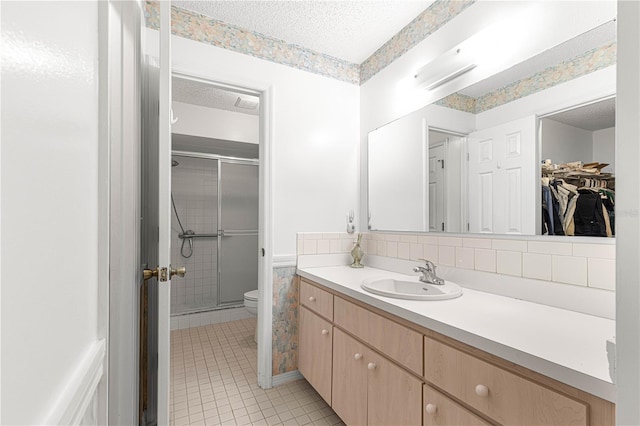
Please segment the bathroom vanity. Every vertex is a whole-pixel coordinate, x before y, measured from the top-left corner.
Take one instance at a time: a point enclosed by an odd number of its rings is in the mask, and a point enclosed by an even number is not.
[[[460,298],[442,301],[412,301],[387,298],[365,292],[360,286],[361,280],[377,275],[401,275],[372,268],[354,270],[345,266],[298,268],[300,284],[299,370],[347,425],[489,425],[615,425],[614,386],[609,378],[605,346],[608,335],[614,328],[613,321],[588,315],[468,289]]]

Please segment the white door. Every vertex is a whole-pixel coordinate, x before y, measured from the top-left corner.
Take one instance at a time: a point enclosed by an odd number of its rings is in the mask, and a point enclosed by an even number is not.
[[[429,184],[429,231],[434,232],[441,232],[445,230],[445,145],[443,144],[429,148],[429,164],[428,168]]]
[[[170,196],[171,190],[171,76],[170,33],[164,29],[170,28],[170,3],[160,2],[160,21],[159,58],[145,58],[142,85],[142,106],[141,199],[141,260],[146,273],[155,275],[143,281],[141,313],[141,334],[140,423],[147,424],[169,425],[170,302],[171,276],[170,252],[171,212]]]
[[[171,190],[171,39],[171,4],[167,2],[160,2],[160,20],[161,18],[159,60],[160,64],[159,77],[159,101],[158,176],[158,264],[160,268],[169,268],[169,273],[165,278],[165,282],[161,276],[156,281],[158,286],[157,333],[158,350],[157,397],[157,425],[169,425],[170,355],[170,334],[171,256],[171,202],[170,198]]]
[[[537,188],[537,181],[535,149],[535,115],[504,124],[475,132],[469,135],[468,141],[469,157],[468,165],[469,193],[469,231],[477,233],[520,234],[535,234],[535,211]]]

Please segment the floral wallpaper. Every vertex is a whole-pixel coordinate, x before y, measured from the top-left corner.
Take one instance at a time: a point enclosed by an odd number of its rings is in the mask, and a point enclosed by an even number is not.
[[[352,63],[213,19],[172,5],[172,34],[313,73],[353,84],[363,84],[399,57],[457,16],[473,4],[476,0],[437,0],[382,46],[360,65]],[[475,99],[459,94],[453,94],[440,100],[436,104],[468,112],[479,113],[611,65],[616,63],[616,42],[601,48],[590,51],[529,77]],[[159,29],[159,3],[155,0],[145,0],[145,17],[147,27]]]
[[[364,83],[376,74],[430,35],[450,21],[475,2],[475,0],[437,0],[388,41],[361,64],[360,77],[360,84]]]
[[[435,104],[441,106],[446,107],[457,110],[474,114],[476,113],[476,98],[465,95],[458,93],[454,93],[450,95],[435,102]]]
[[[296,370],[298,366],[298,281],[295,277],[296,271],[296,267],[273,268],[273,342],[272,346],[273,350],[273,366],[272,375],[277,375]]]
[[[360,66],[340,59],[254,32],[183,9],[172,6],[172,34],[189,39],[295,68],[354,84],[359,84]],[[158,29],[160,25],[158,1],[147,0],[145,6],[145,17],[147,27]]]
[[[616,63],[617,44],[615,42],[586,52],[573,58],[546,69],[527,78],[515,82],[479,97],[476,102],[476,113],[480,113],[549,88],[607,67]]]

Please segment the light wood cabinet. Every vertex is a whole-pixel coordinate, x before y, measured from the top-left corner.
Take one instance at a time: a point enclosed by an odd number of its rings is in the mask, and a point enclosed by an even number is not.
[[[393,425],[420,425],[422,418],[421,408],[422,392],[422,381],[395,365],[384,357],[376,353],[369,353],[367,362],[368,376],[367,396],[368,406],[368,425],[388,426]]]
[[[517,375],[425,336],[425,379],[499,423],[509,425],[518,425],[523,424],[564,426],[568,425],[583,426],[588,425],[588,409],[587,405]]]
[[[334,332],[333,364],[332,405],[333,409],[346,425],[367,425],[367,371],[366,361],[364,356],[367,349],[363,344],[348,336],[343,332],[336,328]]]
[[[336,328],[334,334],[332,408],[347,425],[419,425],[421,421],[422,382],[378,353]]]
[[[422,334],[364,308],[339,297],[335,297],[334,312],[334,321],[336,325],[346,330],[408,369],[421,376],[423,367],[422,356]]]
[[[423,390],[423,425],[426,426],[489,426],[490,424],[436,390],[425,384]]]
[[[321,316],[331,321],[333,320],[333,296],[331,293],[311,284],[303,279],[300,283],[299,298],[300,296],[300,303]]]
[[[611,426],[615,425],[615,404],[468,345],[311,282],[302,280],[300,289],[299,370],[347,425],[381,425],[478,426],[494,424],[514,425]]]
[[[320,317],[303,306],[300,308],[299,327],[299,347],[298,368],[300,372],[328,404],[331,404],[332,362],[332,343],[333,327],[331,323]]]

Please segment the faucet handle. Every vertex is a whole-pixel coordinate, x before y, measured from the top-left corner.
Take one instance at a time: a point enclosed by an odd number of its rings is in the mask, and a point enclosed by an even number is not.
[[[431,271],[435,272],[436,267],[434,263],[431,261],[427,259],[421,258],[417,259],[425,262],[425,266]]]

